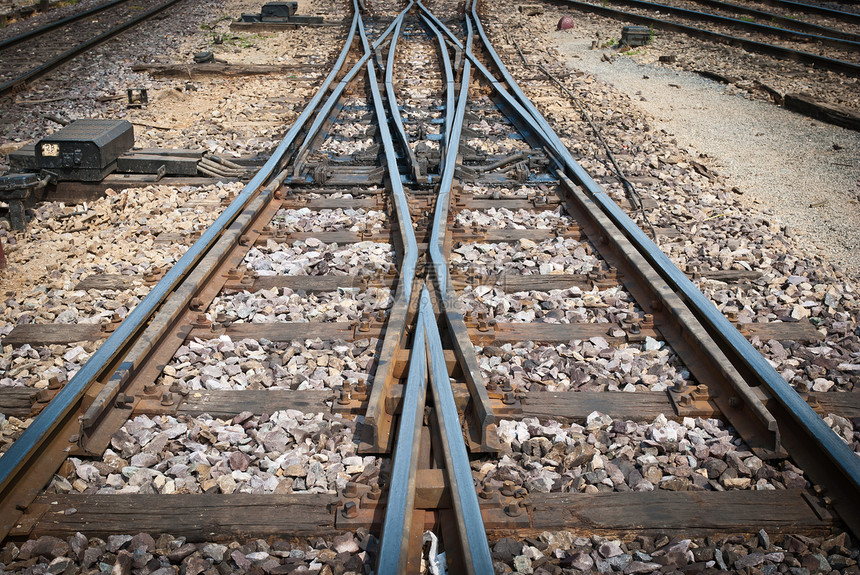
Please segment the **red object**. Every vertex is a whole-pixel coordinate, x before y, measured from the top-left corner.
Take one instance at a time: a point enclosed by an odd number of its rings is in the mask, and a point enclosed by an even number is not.
[[[5,252],[4,252],[2,239],[0,239],[0,269],[7,267],[6,266],[6,259]]]
[[[557,30],[561,30],[570,29],[574,27],[574,21],[572,17],[568,15],[564,15],[559,21],[557,26]]]

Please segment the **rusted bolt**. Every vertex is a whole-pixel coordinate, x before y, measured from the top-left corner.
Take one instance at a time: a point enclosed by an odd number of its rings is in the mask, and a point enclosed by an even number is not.
[[[513,393],[511,392],[507,392],[506,394],[505,392],[503,399],[503,403],[506,405],[513,405],[515,402],[515,397]]]
[[[679,393],[683,392],[685,387],[684,381],[678,380],[674,382],[673,391]]]
[[[516,486],[512,481],[508,480],[503,482],[503,484],[500,490],[501,494],[505,496],[512,496],[515,494]]]
[[[489,324],[487,320],[485,319],[480,319],[479,318],[477,327],[478,331],[482,332],[486,332],[489,331]]]
[[[381,497],[381,487],[377,484],[372,484],[370,490],[367,494],[367,498],[371,500],[379,500]]]
[[[362,394],[366,393],[367,389],[366,382],[364,379],[360,379],[356,385],[355,384],[354,391],[357,393]]]
[[[692,406],[692,399],[690,396],[685,394],[686,395],[682,395],[679,399],[679,404],[683,407],[688,407]]]
[[[502,383],[501,388],[502,391],[507,392],[511,392],[513,391],[513,387],[509,380],[505,379]]]
[[[350,498],[355,498],[359,496],[357,484],[353,482],[347,482],[342,492],[343,497]]]
[[[203,303],[201,299],[197,297],[193,297],[195,298],[192,298],[189,305],[192,310],[200,310],[203,305]]]
[[[239,244],[242,246],[248,246],[250,243],[250,238],[247,236],[241,236],[239,240]]]
[[[338,403],[341,405],[345,405],[350,403],[350,394],[348,390],[344,389],[340,390],[340,395],[338,399]]]
[[[361,332],[368,332],[370,329],[370,321],[367,319],[361,319],[358,326],[358,331]]]
[[[235,279],[239,277],[240,275],[239,270],[234,268],[227,271],[227,278],[231,279]]]
[[[514,501],[505,507],[505,514],[511,517],[518,517],[522,514],[522,510],[518,502]]]
[[[48,389],[51,390],[56,390],[60,388],[61,386],[59,379],[55,376],[54,376],[49,379],[48,384]]]
[[[386,314],[385,310],[378,310],[376,316],[376,321],[380,322],[384,322],[386,319]]]
[[[130,406],[134,401],[134,397],[130,395],[126,394],[118,394],[115,399],[115,406],[118,408],[122,408]]]
[[[486,389],[489,391],[496,391],[498,387],[496,383],[493,381],[489,381],[486,385]]]
[[[341,512],[344,517],[350,519],[357,518],[359,510],[357,504],[353,501],[349,501],[345,503],[345,504]]]
[[[161,405],[166,407],[169,406],[174,405],[175,401],[174,396],[172,392],[165,392],[161,398]]]
[[[479,493],[479,497],[483,499],[491,499],[494,495],[494,489],[488,484],[484,482],[482,489]]]
[[[148,394],[152,394],[156,391],[157,385],[153,382],[146,382],[144,385],[144,393]]]

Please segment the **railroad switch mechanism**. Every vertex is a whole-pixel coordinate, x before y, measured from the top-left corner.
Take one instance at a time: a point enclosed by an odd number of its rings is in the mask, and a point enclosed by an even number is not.
[[[99,181],[115,170],[117,158],[132,148],[134,141],[133,125],[125,120],[82,119],[75,121],[53,134],[40,140],[35,147],[35,157],[37,168],[44,170],[53,170],[60,181]]]
[[[127,182],[159,182],[164,176],[181,177],[205,176],[218,179],[242,179],[248,170],[243,166],[200,150],[152,148],[134,149],[133,125],[126,120],[80,119],[32,145],[26,145],[8,155],[10,166],[19,173],[0,179],[0,200],[10,203],[10,218],[13,229],[24,229],[23,211],[25,203],[50,200],[55,189],[71,182],[97,183],[111,180],[120,185]],[[145,89],[129,90],[129,101],[145,105],[147,98]],[[33,193],[42,189],[46,190],[39,194]]]
[[[298,2],[270,2],[263,5],[259,15],[253,14],[242,13],[239,21],[233,24],[253,24],[257,23],[276,24],[323,24],[323,18],[316,16],[306,16],[297,14]]]
[[[56,174],[45,171],[41,174],[28,173],[8,175],[0,178],[0,199],[8,204],[10,225],[13,230],[24,230],[26,223],[24,209],[24,201],[28,199],[33,191],[39,190],[56,181]]]
[[[625,26],[622,28],[621,41],[621,45],[625,44],[630,47],[636,47],[643,46],[649,43],[651,32],[650,28],[645,26]]]

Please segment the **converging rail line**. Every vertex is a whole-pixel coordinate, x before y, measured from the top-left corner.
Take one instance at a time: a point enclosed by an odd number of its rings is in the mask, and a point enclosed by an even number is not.
[[[364,544],[379,574],[418,572],[444,550],[450,573],[494,573],[491,542],[510,534],[523,538],[547,531],[708,534],[758,531],[823,533],[841,524],[860,535],[860,457],[833,432],[809,403],[835,413],[846,406],[825,393],[802,398],[744,337],[752,331],[763,339],[802,338],[803,325],[754,324],[739,331],[655,244],[641,197],[628,188],[633,220],[576,161],[552,126],[518,85],[487,37],[477,0],[453,8],[416,0],[394,7],[354,2],[338,60],[264,166],[67,383],[49,401],[0,460],[0,535],[9,540],[125,533],[172,534],[194,542],[250,538],[322,537],[365,529],[379,545]],[[58,335],[38,326],[17,326],[3,345],[96,341],[106,334],[83,323]],[[738,458],[754,478],[724,476],[734,491],[720,485],[722,459]],[[663,477],[656,457],[683,457],[694,472]],[[570,358],[545,381],[537,377],[540,357]],[[636,371],[599,366],[595,358],[637,357]],[[203,460],[207,443],[230,451],[228,460]],[[627,424],[654,420],[648,438],[637,437]],[[607,466],[601,457],[610,447],[628,452]],[[54,488],[76,475],[80,494]],[[701,439],[684,453],[677,433]],[[228,421],[217,434],[209,429],[214,417]],[[107,280],[86,278],[78,290]]]

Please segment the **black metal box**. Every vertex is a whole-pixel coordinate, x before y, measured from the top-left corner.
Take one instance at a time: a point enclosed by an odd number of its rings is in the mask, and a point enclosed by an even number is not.
[[[649,27],[641,26],[624,26],[622,29],[621,41],[631,47],[643,46],[649,43],[651,31]]]
[[[37,170],[38,168],[35,153],[35,144],[28,144],[8,154],[8,160],[11,167],[17,170],[22,171]]]
[[[263,5],[261,9],[261,18],[264,21],[279,20],[287,20],[297,12],[297,2],[271,2]]]
[[[36,160],[38,168],[55,171],[62,180],[98,181],[113,170],[118,157],[133,147],[134,141],[133,127],[130,122],[123,120],[84,119],[75,121],[55,133],[40,140],[36,145]]]

